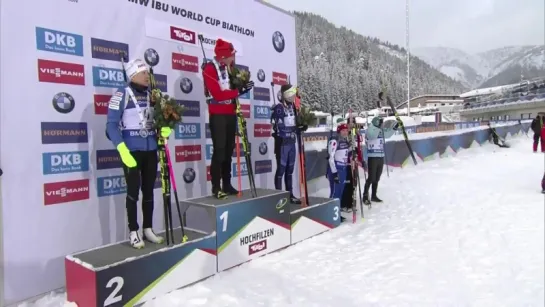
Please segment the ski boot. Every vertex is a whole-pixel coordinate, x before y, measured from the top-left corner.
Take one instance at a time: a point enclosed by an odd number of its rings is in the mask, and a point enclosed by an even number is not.
[[[302,204],[301,200],[292,195],[290,197],[290,202],[293,204],[299,205]]]
[[[223,186],[222,192],[228,195],[238,195],[239,193],[239,191],[233,187],[229,182],[228,184],[224,184],[224,188]]]
[[[141,249],[145,247],[145,244],[143,240],[141,239],[139,234],[138,231],[131,231],[129,235],[129,241],[132,247],[137,249]]]
[[[144,228],[143,231],[143,239],[156,244],[161,244],[164,242],[164,238],[155,234],[152,228]]]
[[[371,201],[374,202],[380,203],[383,202],[382,200],[375,195],[371,197]]]
[[[214,197],[221,200],[229,198],[227,197],[229,196],[220,189],[218,188],[213,188],[212,191],[212,193],[213,197]]]
[[[363,197],[363,203],[369,207],[370,210],[372,206],[371,200],[370,202],[369,198],[367,194],[364,194]]]

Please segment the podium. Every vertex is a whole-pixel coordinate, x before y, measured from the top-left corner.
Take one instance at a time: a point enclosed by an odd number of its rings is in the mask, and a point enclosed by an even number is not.
[[[291,244],[294,244],[339,226],[341,222],[340,199],[334,199],[315,197],[309,197],[309,206],[305,207],[298,205],[292,204],[290,208],[291,222]]]
[[[134,306],[177,289],[214,275],[216,271],[216,238],[214,233],[207,233],[192,229],[186,228],[185,233],[188,237],[188,241],[182,244],[173,245],[146,243],[145,248],[139,250],[132,247],[126,242],[109,245],[67,256],[65,262],[67,301],[76,303],[78,307]],[[174,232],[174,237],[179,243],[181,238],[181,229],[177,228]]]
[[[289,246],[291,241],[290,213],[289,192],[269,189],[257,189],[258,197],[252,199],[250,190],[244,190],[241,197],[231,196],[227,199],[219,200],[211,196],[185,200],[180,203],[188,210],[186,211],[188,227],[199,229],[206,232],[216,232],[217,268],[218,272],[231,268],[258,257]]]

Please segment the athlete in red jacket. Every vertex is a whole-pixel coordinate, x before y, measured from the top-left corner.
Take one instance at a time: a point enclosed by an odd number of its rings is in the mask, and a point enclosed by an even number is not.
[[[229,73],[234,64],[236,51],[231,43],[218,38],[215,47],[215,55],[214,60],[205,63],[202,71],[204,83],[205,92],[210,95],[212,99],[208,99],[209,121],[209,125],[213,146],[213,152],[210,170],[212,186],[212,192],[215,197],[219,199],[223,199],[230,195],[235,195],[239,193],[231,184],[231,168],[232,156],[235,145],[235,137],[237,128],[236,109],[236,99],[237,97],[250,91],[254,85],[252,81],[240,88],[235,89],[231,86]],[[222,180],[223,186],[219,185]]]

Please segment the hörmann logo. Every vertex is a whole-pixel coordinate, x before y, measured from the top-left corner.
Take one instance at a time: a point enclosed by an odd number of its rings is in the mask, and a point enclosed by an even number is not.
[[[39,27],[36,27],[36,41],[38,50],[78,56],[83,56],[83,36],[71,33],[58,31]]]
[[[58,83],[64,84],[79,85],[85,85],[85,80],[84,65],[62,62],[38,59],[38,72],[39,82]]]
[[[190,44],[196,44],[196,33],[192,31],[185,29],[172,26],[170,26],[170,35],[171,39],[181,42],[187,43]]]
[[[172,69],[177,70],[192,72],[196,72],[195,73],[199,72],[199,65],[198,63],[199,61],[197,57],[179,53],[174,53],[173,51],[172,56]]]
[[[286,74],[277,72],[273,72],[272,75],[273,83],[277,85],[283,85],[288,84],[288,77]]]
[[[167,77],[167,75],[159,74],[154,73],[154,76],[156,83],[157,88],[164,93],[168,92]]]
[[[268,88],[260,87],[254,87],[253,90],[253,99],[256,100],[261,101],[265,101],[269,102],[270,100],[270,91]]]
[[[41,122],[41,132],[42,144],[57,144],[80,143],[88,143],[88,134],[87,123],[85,122],[80,123],[76,122]]]
[[[255,174],[263,174],[272,172],[272,160],[257,160],[259,161],[255,161],[255,171],[254,169]]]
[[[130,58],[129,53],[129,44],[111,41],[95,38],[91,38],[91,44],[92,58],[99,59],[114,61],[119,62],[122,53],[126,58]]]
[[[177,100],[177,103],[183,106],[184,108],[183,112],[183,116],[188,117],[200,117],[200,102],[198,101],[184,100]]]
[[[121,168],[122,164],[119,153],[116,149],[108,149],[104,150],[97,150],[96,153],[96,169],[98,170],[109,169]]]

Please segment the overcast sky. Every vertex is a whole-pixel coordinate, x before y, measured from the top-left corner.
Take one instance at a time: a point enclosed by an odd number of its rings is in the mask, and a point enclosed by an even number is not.
[[[454,47],[469,52],[478,52],[511,45],[545,45],[545,9],[544,0],[410,0],[410,48],[434,46]],[[405,47],[405,0],[267,0],[272,4],[287,10],[307,11],[321,15],[338,26],[344,26],[364,35],[370,35]]]

